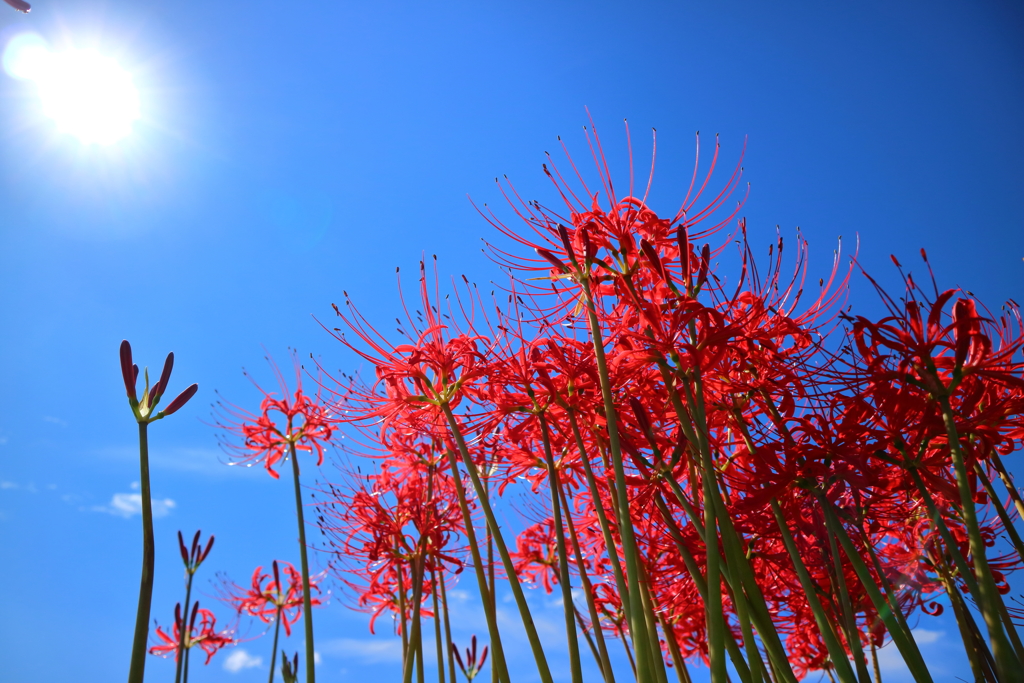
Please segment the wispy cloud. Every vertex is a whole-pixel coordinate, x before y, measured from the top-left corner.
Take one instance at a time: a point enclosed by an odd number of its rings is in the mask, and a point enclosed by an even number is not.
[[[257,478],[262,478],[266,476],[259,465],[250,468],[243,466],[229,466],[229,458],[220,448],[198,447],[179,447],[175,448],[153,447],[150,451],[150,464],[152,468],[157,469],[209,476],[237,477],[247,475]],[[108,448],[94,451],[101,458],[123,461],[138,462],[139,455],[136,447],[127,447],[123,448]]]
[[[8,481],[0,481],[0,489],[16,489],[20,487],[14,482]]]
[[[43,421],[50,423],[55,424],[61,427],[67,427],[68,423],[64,420],[60,418],[52,416],[43,416]]]
[[[366,639],[339,638],[326,641],[321,647],[323,652],[334,655],[341,655],[359,660],[368,664],[388,662],[400,662],[402,657],[401,642],[398,638],[381,637]]]
[[[246,650],[240,648],[236,648],[228,655],[224,661],[223,668],[231,673],[237,673],[245,669],[259,667],[262,665],[262,657],[250,655]]]
[[[95,506],[91,510],[99,512],[103,512],[126,518],[142,513],[142,495],[135,493],[115,493],[109,505]],[[152,509],[154,518],[166,517],[176,505],[175,501],[168,499],[152,499]]]
[[[914,678],[895,644],[890,642],[877,651],[878,662],[884,680],[895,681],[913,681]],[[915,641],[923,650],[934,649],[923,647],[940,642],[945,634],[945,631],[935,631],[919,628],[915,628],[912,632]],[[922,652],[928,661],[928,666],[933,675],[940,676],[945,671],[941,661],[929,656],[929,652]]]

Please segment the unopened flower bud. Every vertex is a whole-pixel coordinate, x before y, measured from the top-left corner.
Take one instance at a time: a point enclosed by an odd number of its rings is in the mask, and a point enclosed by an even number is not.
[[[565,226],[561,224],[558,224],[558,232],[567,254],[570,260],[575,263],[577,260],[568,232]]]
[[[155,398],[158,401],[168,385],[173,365],[174,355],[172,351],[167,356],[163,370],[159,379],[154,388],[156,389]],[[152,399],[149,404],[153,405],[154,401]]]
[[[122,374],[128,397],[134,401],[138,400],[135,387],[138,372],[137,367],[133,365],[132,358],[132,353],[130,344],[127,340],[123,340],[120,346],[120,361]]]
[[[187,403],[198,390],[198,384],[192,384],[174,399],[161,414],[163,417],[174,413]]]
[[[535,248],[536,253],[549,261],[552,265],[563,273],[568,273],[569,271],[566,265],[559,260],[556,256],[549,251],[541,248]]]

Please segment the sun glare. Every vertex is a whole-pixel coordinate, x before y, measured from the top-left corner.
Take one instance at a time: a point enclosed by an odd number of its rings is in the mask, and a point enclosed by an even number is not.
[[[37,86],[44,114],[54,120],[59,130],[75,136],[86,144],[110,144],[123,138],[131,132],[133,122],[139,118],[139,97],[129,74],[112,59],[89,50],[50,51],[42,38],[34,34],[22,34],[9,41],[3,56],[3,68],[13,77],[33,81]]]

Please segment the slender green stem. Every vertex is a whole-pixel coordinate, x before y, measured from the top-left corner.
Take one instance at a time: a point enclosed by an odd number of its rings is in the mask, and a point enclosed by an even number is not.
[[[559,476],[555,467],[546,420],[542,413],[538,417],[540,423],[545,462],[548,471],[551,502],[552,518],[556,539],[556,547],[559,565],[559,579],[563,602],[563,608],[570,662],[571,680],[575,683],[583,683],[583,679],[576,626],[569,570],[569,560],[566,546],[561,507],[558,494],[560,489]],[[566,508],[565,512],[568,517],[569,512]]]
[[[626,579],[630,596],[639,596],[639,555],[631,517],[618,429],[618,418],[611,390],[610,375],[605,354],[603,338],[588,278],[581,281],[583,289],[605,412],[618,506],[619,527],[626,567]],[[632,601],[629,617],[630,633],[636,650],[638,683],[654,683],[650,660],[651,646],[645,618],[640,613],[640,600]]]
[[[707,583],[695,559],[687,546],[677,525],[660,492],[655,492],[654,499],[656,505],[661,513],[666,526],[679,554],[687,568],[702,600],[706,603],[708,591]],[[731,631],[726,629],[725,636],[725,648],[742,682],[747,683],[751,680],[748,666]],[[699,523],[695,523],[694,527],[703,538]],[[666,622],[662,620],[663,627]]]
[[[297,519],[298,523],[299,543],[302,579],[303,585],[303,608],[305,639],[306,676],[306,683],[315,683],[315,661],[313,633],[313,625],[307,551],[302,500],[300,482],[300,472],[294,443],[289,442],[289,453],[292,464]]]
[[[663,616],[661,622],[662,627],[676,673],[679,683],[692,683],[686,664],[674,634],[674,630],[670,626]]]
[[[994,451],[990,453],[990,460],[999,474],[1008,493],[1013,500],[1019,516],[1024,520],[1024,501],[1014,483],[1012,478],[1006,469],[999,454]]]
[[[592,584],[587,574],[584,560],[579,543],[564,487],[559,482],[558,493],[562,508],[566,510],[565,518],[569,536],[570,544],[573,550],[587,604],[596,643],[597,657],[606,683],[615,683],[614,675],[602,629],[600,625],[600,619],[593,596]]]
[[[184,661],[185,639],[184,628],[182,630],[179,640],[176,659],[177,663],[176,668],[175,683],[180,683],[182,677],[183,665]],[[190,596],[194,573],[190,567],[186,566],[187,584],[183,615],[188,615],[190,606]]]
[[[528,605],[513,564],[477,470],[465,442],[464,438],[450,406],[446,403],[441,406],[447,418],[448,424],[462,458],[463,463],[469,475],[494,540],[496,548],[501,559],[515,600],[543,683],[553,683],[542,645]],[[453,476],[458,476],[457,470],[453,469]]]
[[[1024,542],[1013,525],[1008,513],[998,496],[991,482],[980,463],[976,461],[975,466],[975,470],[1000,518],[1005,530],[1022,561],[1024,561]]]
[[[462,515],[467,539],[482,601],[491,641],[492,657],[497,658],[501,664],[497,664],[498,680],[504,683],[510,683],[502,645],[496,619],[496,612],[491,599],[476,533],[470,513],[463,483],[454,452],[448,450],[446,455]],[[481,505],[486,505],[485,501],[481,501]],[[446,597],[443,591],[442,598]]]
[[[128,683],[143,683],[145,666],[154,577],[155,549],[149,468],[147,422],[139,422],[140,474],[140,482],[142,501],[143,552],[142,572]]]
[[[630,613],[630,604],[628,591],[617,549],[601,499],[595,476],[582,437],[576,416],[575,410],[569,410],[568,415],[570,424],[579,454],[604,541],[606,550],[613,572],[614,578],[624,613],[627,617]]]
[[[272,683],[274,678],[275,672],[277,648],[278,644],[282,610],[282,606],[278,605],[276,610],[275,619],[275,628],[270,666],[270,672],[268,680],[268,683]]]
[[[800,555],[797,547],[788,527],[780,505],[776,500],[772,498],[771,505],[786,548],[804,591],[806,598],[815,618],[820,634],[841,681],[848,683],[856,682],[856,677],[843,649],[832,627],[831,621],[825,612],[818,597],[818,587],[813,581]]]
[[[423,570],[423,554],[419,553],[411,564],[411,580],[413,584],[412,626],[407,656],[404,662],[403,683],[411,683],[413,671],[414,660],[418,660],[422,665],[422,644],[421,621],[420,617],[422,600]]]
[[[845,529],[837,517],[832,504],[822,495],[818,495],[824,515],[826,525],[830,527],[843,549],[870,600],[883,620],[904,660],[917,681],[921,683],[932,683],[931,675],[917,645],[912,633],[903,629],[902,625],[893,615],[893,611],[874,581],[866,564],[852,542]]]
[[[434,622],[436,653],[438,665],[438,675],[439,683],[445,683],[445,670],[442,633],[441,628],[441,615],[438,598],[437,579],[436,571],[431,567],[431,593],[434,616]]]
[[[853,655],[858,677],[861,683],[870,683],[870,674],[867,667],[866,657],[864,653],[856,620],[855,610],[851,600],[846,580],[842,561],[834,534],[826,527],[830,551],[833,558],[835,581],[835,586],[839,595],[840,610],[843,618],[842,627],[846,638],[848,649]]]
[[[938,552],[932,554],[931,559],[937,574],[945,589],[951,603],[971,669],[977,683],[982,683],[985,679],[984,670],[980,655],[976,633],[970,628],[974,621],[967,612],[961,596],[951,576],[950,569]],[[987,648],[982,641],[982,647]]]
[[[188,681],[190,659],[191,645],[185,648],[185,658],[183,679],[183,683],[187,683]],[[191,631],[191,629],[188,630]]]
[[[403,562],[399,560],[396,564],[397,591],[399,619],[399,628],[401,639],[401,647],[403,667],[403,672],[406,663],[410,658],[410,653],[409,630],[406,618],[407,611],[406,606],[406,591],[403,578]],[[398,539],[395,539],[393,544],[394,548],[394,554],[397,559],[401,557]]]
[[[984,543],[977,518],[954,413],[947,396],[940,396],[939,401],[946,430],[961,504],[961,513],[967,530],[972,559],[980,593],[975,596],[988,630],[992,651],[1000,678],[1010,682],[1024,681],[1024,667],[1012,650],[1004,629],[997,603],[1001,602],[988,562]]]
[[[445,647],[447,657],[449,676],[449,683],[456,683],[456,672],[451,633],[448,605],[443,575],[441,580],[438,584],[443,612],[444,625]],[[491,680],[501,680],[496,677]]]
[[[880,669],[880,665],[877,654],[877,651],[873,637],[870,642],[870,649],[874,678],[874,683],[882,683],[882,678]]]

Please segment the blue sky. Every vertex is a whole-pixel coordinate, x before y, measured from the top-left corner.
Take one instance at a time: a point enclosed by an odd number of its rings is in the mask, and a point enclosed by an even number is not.
[[[56,48],[89,47],[119,60],[140,90],[141,117],[130,136],[108,147],[82,145],[42,116],[33,85],[0,74],[0,583],[6,590],[0,618],[0,675],[9,680],[105,682],[125,676],[139,572],[140,520],[118,504],[138,478],[134,426],[116,363],[118,343],[130,338],[140,365],[159,366],[168,350],[177,354],[171,392],[198,381],[201,392],[183,411],[151,428],[154,495],[168,504],[157,524],[156,618],[166,624],[181,593],[175,531],[216,533],[217,544],[198,578],[201,596],[216,569],[241,581],[274,558],[297,562],[290,482],[226,466],[206,419],[215,388],[234,403],[256,405],[258,396],[240,370],[271,384],[263,347],[283,362],[290,347],[320,356],[328,367],[352,371],[359,363],[320,328],[345,289],[372,318],[386,324],[398,307],[393,267],[414,268],[422,253],[437,254],[442,272],[486,282],[498,273],[480,252],[480,237],[492,234],[468,201],[501,203],[492,179],[505,173],[531,198],[549,192],[539,167],[560,136],[583,159],[588,106],[618,174],[626,172],[622,118],[628,118],[638,159],[650,154],[649,129],[659,129],[653,207],[671,212],[685,190],[697,129],[708,149],[716,132],[728,167],[747,143],[744,167],[751,194],[743,210],[755,245],[801,228],[821,269],[828,265],[837,237],[860,238],[860,261],[892,288],[899,284],[887,255],[915,264],[918,248],[927,248],[941,284],[966,287],[996,309],[1008,296],[1024,302],[1024,208],[1023,204],[1024,10],[1012,2],[809,3],[680,2],[194,3],[40,0],[27,17],[0,5],[0,47],[19,33],[34,31]],[[397,672],[393,639],[368,636],[365,615],[348,611],[337,595],[316,618],[323,681],[350,681],[370,671]],[[193,680],[263,680],[270,642],[263,638],[241,646],[264,663],[227,675],[224,652],[208,667],[194,666]],[[952,674],[963,666],[944,655],[943,638],[957,639],[951,622],[923,619],[927,655]],[[863,312],[878,310],[875,295],[857,278],[851,300]],[[461,639],[482,631],[467,596]],[[169,662],[150,660],[152,680],[173,676]]]

